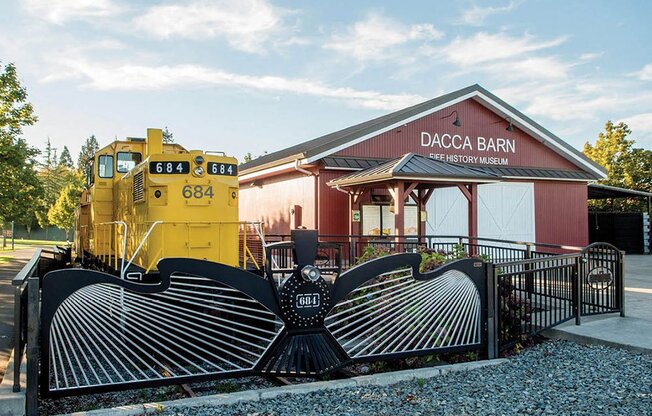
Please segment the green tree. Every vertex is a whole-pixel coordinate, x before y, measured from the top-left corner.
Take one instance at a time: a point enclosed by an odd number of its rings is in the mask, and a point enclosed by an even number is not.
[[[607,120],[604,132],[600,132],[595,144],[585,143],[583,153],[606,169],[608,177],[598,182],[603,184],[648,192],[652,191],[652,151],[634,147],[636,141],[627,137],[632,133],[628,126],[623,122],[616,124]],[[591,207],[598,210],[639,211],[645,207],[645,202],[635,198],[624,198],[611,201],[598,200],[590,202]]]
[[[53,206],[48,211],[47,215],[49,223],[65,230],[67,240],[69,237],[69,233],[75,222],[75,208],[78,206],[81,194],[81,189],[73,183],[66,186],[60,193]]]
[[[20,224],[31,226],[34,221],[34,210],[42,193],[42,188],[36,174],[36,163],[35,159],[39,152],[30,146],[20,137],[22,133],[22,127],[32,125],[37,121],[32,105],[27,102],[27,93],[25,88],[21,85],[14,65],[10,63],[4,66],[0,62],[0,221],[15,221]]]
[[[25,88],[21,85],[17,75],[16,69],[14,63],[9,63],[2,68],[2,64],[0,62],[0,130],[18,136],[22,131],[23,126],[33,125],[37,120],[31,103],[26,102],[28,94]]]
[[[48,136],[44,153],[44,165],[51,168],[55,166],[55,161],[53,155],[53,150],[51,144],[50,139]]]
[[[243,157],[243,163],[246,163],[252,161],[254,158],[251,152],[247,152]],[[269,152],[265,151],[263,153],[256,157],[257,158],[259,158],[266,155]]]
[[[70,169],[74,168],[74,166],[70,152],[66,145],[64,146],[60,156],[59,157],[58,165],[66,167]]]
[[[85,173],[91,164],[95,153],[100,149],[99,144],[95,136],[91,134],[91,136],[87,138],[84,144],[81,148],[80,154],[79,154],[77,167],[81,172]]]
[[[166,125],[162,132],[163,139],[163,143],[170,143],[168,144],[174,143],[173,133],[172,133],[169,131],[167,126]]]

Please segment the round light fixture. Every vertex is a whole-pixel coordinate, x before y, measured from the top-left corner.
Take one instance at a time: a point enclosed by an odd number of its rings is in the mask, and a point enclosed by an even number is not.
[[[199,166],[195,168],[193,172],[195,176],[202,176],[204,174],[204,170],[203,167]]]
[[[320,279],[321,274],[318,268],[314,266],[310,265],[305,265],[301,270],[301,274],[303,278],[306,281],[315,282]]]
[[[194,160],[197,165],[199,165],[203,164],[204,160],[203,156],[199,155],[197,156],[196,156]]]

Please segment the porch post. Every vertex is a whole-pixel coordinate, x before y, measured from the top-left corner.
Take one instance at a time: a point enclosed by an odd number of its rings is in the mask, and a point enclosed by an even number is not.
[[[402,182],[397,182],[394,189],[395,230],[394,231],[397,247],[401,252],[402,250],[398,244],[401,243],[404,238],[404,206],[405,202],[404,183]]]
[[[468,186],[470,194],[468,214],[469,237],[478,237],[478,224],[477,195],[478,185],[474,183]]]

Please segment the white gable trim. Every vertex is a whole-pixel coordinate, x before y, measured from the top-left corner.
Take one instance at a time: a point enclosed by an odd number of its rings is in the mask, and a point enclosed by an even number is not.
[[[514,121],[518,121],[518,123],[525,127],[536,135],[542,138],[548,143],[552,144],[556,148],[564,154],[569,156],[581,165],[586,167],[602,178],[607,178],[606,174],[579,156],[571,152],[570,152],[555,139],[546,134],[514,113],[480,92],[477,92],[477,96],[479,97],[496,109],[500,110]]]
[[[452,100],[413,116],[402,120],[384,128],[379,129],[373,132],[350,141],[334,148],[332,148],[307,159],[308,163],[312,163],[322,158],[362,142],[366,140],[415,120],[431,114],[452,105],[473,97],[478,94],[476,91],[470,93]]]
[[[399,121],[393,124],[370,133],[343,144],[320,153],[307,159],[305,163],[312,163],[316,161],[381,134],[415,120],[421,118],[468,99],[476,97],[483,101],[494,109],[503,113],[514,121],[528,130],[534,135],[538,136],[558,150],[561,153],[569,157],[579,165],[587,168],[602,178],[606,178],[606,174],[579,156],[573,153],[557,142],[557,140],[546,134],[511,111],[498,103],[479,91],[474,91],[410,117]]]

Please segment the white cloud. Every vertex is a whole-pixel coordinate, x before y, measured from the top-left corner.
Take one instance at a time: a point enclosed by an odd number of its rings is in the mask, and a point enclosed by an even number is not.
[[[383,60],[396,55],[392,48],[414,41],[425,41],[439,39],[444,35],[430,24],[423,24],[405,25],[395,20],[372,12],[365,20],[359,21],[347,28],[346,32],[332,35],[330,41],[325,44],[324,48],[336,51],[361,61]]]
[[[475,5],[471,8],[463,12],[458,23],[473,26],[480,26],[484,25],[486,19],[491,16],[500,13],[504,13],[512,11],[518,6],[517,2],[512,1],[507,6],[499,7],[482,7]]]
[[[638,134],[644,134],[648,136],[652,136],[652,112],[650,113],[643,113],[621,119],[630,127],[635,137]]]
[[[174,38],[182,38],[198,40],[222,37],[226,39],[233,48],[249,52],[263,52],[265,43],[269,40],[270,36],[282,29],[282,19],[283,11],[275,7],[265,0],[242,0],[234,1],[222,0],[212,1],[200,0],[184,4],[171,4],[152,7],[134,21],[138,29],[154,37],[163,39]]]
[[[100,17],[111,16],[120,13],[123,9],[110,0],[23,0],[25,9],[31,14],[35,16],[55,24],[62,24],[68,21],[75,20],[80,20]]]
[[[582,120],[596,122],[603,122],[610,118],[617,118],[617,114],[621,114],[642,106],[652,106],[652,91],[641,91],[627,81],[602,79],[590,81],[583,81],[579,79],[570,79],[565,81],[553,83],[541,82],[528,82],[495,89],[494,92],[509,103],[517,105],[524,113],[534,117],[545,117],[555,121],[566,122]],[[599,117],[607,117],[601,121]]]
[[[579,56],[579,59],[583,61],[589,61],[594,60],[604,55],[604,52],[596,52],[594,53],[584,53]]]
[[[572,65],[562,61],[554,57],[531,57],[510,61],[503,61],[480,66],[478,69],[489,72],[498,77],[503,76],[508,76],[510,80],[519,79],[558,80],[562,80],[567,78]]]
[[[635,75],[639,79],[643,81],[648,81],[652,80],[652,63],[646,65],[639,71],[634,73],[633,75]]]
[[[154,90],[185,87],[210,87],[214,86],[239,88],[276,94],[285,93],[313,96],[340,100],[354,106],[373,109],[394,110],[409,106],[425,100],[422,96],[406,94],[386,94],[375,91],[354,89],[345,87],[335,87],[316,81],[275,76],[254,76],[238,74],[198,65],[151,66],[124,64],[111,65],[104,62],[93,62],[77,58],[71,58],[60,61],[61,68],[56,72],[42,79],[43,82],[52,82],[67,79],[84,79],[83,87],[104,91],[115,90]]]
[[[503,33],[492,34],[481,32],[467,38],[458,37],[442,50],[448,60],[462,67],[470,67],[487,62],[496,61],[503,59],[513,59],[521,55],[531,52],[539,51],[557,46],[565,42],[567,38],[564,36],[547,41],[537,42],[531,35],[525,35],[521,37],[512,37]],[[437,50],[433,50],[434,54],[439,52]]]

